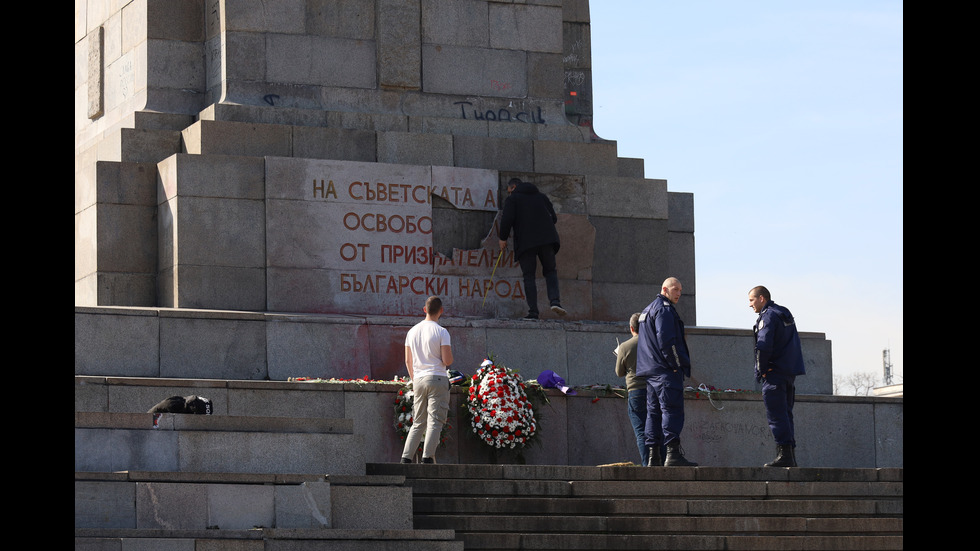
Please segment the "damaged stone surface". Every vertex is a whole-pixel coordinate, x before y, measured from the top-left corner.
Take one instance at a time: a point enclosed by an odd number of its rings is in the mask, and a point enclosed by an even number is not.
[[[666,181],[645,179],[642,160],[618,158],[616,142],[598,137],[592,129],[591,58],[587,2],[382,2],[359,0],[331,8],[300,0],[287,9],[259,16],[250,2],[228,1],[205,11],[194,1],[160,11],[129,3],[118,13],[83,13],[76,20],[76,106],[101,102],[101,108],[76,111],[76,304],[383,315],[415,314],[425,296],[439,293],[457,316],[519,318],[528,311],[517,260],[498,249],[496,235],[503,183],[515,175],[538,186],[555,204],[562,244],[557,258],[563,304],[572,320],[623,320],[653,297],[665,276],[679,275],[684,282],[683,317],[696,324],[693,226],[680,229],[668,220],[693,220],[693,201],[685,213],[670,212]],[[121,15],[147,24],[120,28],[107,22]],[[109,43],[147,46],[107,48]]]
[[[500,251],[497,235],[505,182],[516,174],[484,169],[273,157],[251,165],[255,174],[235,178],[236,185],[211,184],[207,174],[229,163],[226,156],[176,156],[161,163],[161,226],[160,297],[164,305],[181,308],[245,309],[301,313],[415,315],[428,295],[440,295],[452,315],[488,318],[519,318],[527,309],[520,267],[511,247]],[[618,177],[610,189],[621,192],[629,182],[647,191],[634,193],[617,217],[609,206],[613,198],[591,187],[609,186],[607,180],[577,175],[523,175],[551,198],[558,215],[557,227],[562,245],[557,256],[562,300],[571,320],[621,321],[655,296],[667,271],[671,240],[666,218],[668,194],[663,181]],[[636,298],[629,301],[606,298],[607,293],[632,293]],[[243,197],[241,182],[252,182]]]

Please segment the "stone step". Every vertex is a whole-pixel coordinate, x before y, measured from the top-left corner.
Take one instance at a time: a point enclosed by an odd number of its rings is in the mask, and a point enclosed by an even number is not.
[[[903,468],[776,468],[754,467],[693,467],[647,468],[632,466],[521,465],[509,464],[426,464],[370,463],[367,467],[368,474],[402,475],[411,480],[435,479],[440,480],[465,480],[570,481],[727,481],[749,482],[754,481],[816,482],[903,483]]]
[[[464,542],[455,540],[453,531],[409,530],[350,530],[346,529],[326,530],[258,528],[243,530],[125,530],[75,529],[75,549],[86,551],[113,549],[166,549],[172,551],[194,551],[201,548],[216,551],[239,551],[243,549],[274,549],[278,551],[306,551],[323,548],[347,551],[464,551]]]
[[[166,397],[196,395],[211,399],[215,416],[353,419],[355,435],[360,437],[366,463],[398,462],[403,444],[393,427],[393,401],[401,383],[357,381],[318,382],[150,377],[75,376],[75,410],[79,412],[143,413]],[[752,425],[765,420],[760,394],[738,393],[710,400],[692,390],[685,393],[685,409],[692,435],[686,445],[690,457],[706,466],[697,467],[698,479],[710,476],[714,468],[741,468],[733,479],[730,471],[722,471],[724,480],[792,480],[814,471],[822,477],[862,476],[855,482],[896,472],[901,465],[901,416],[894,422],[880,424],[869,422],[851,436],[853,443],[845,457],[826,444],[826,437],[817,438],[799,456],[801,469],[765,469],[760,466],[774,456],[767,426]],[[555,389],[547,389],[549,403],[541,411],[541,440],[524,451],[526,464],[543,469],[587,468],[616,462],[639,461],[634,435],[625,412],[625,400],[612,393],[580,389],[577,396],[568,396]],[[491,449],[475,438],[463,405],[468,395],[463,388],[452,389],[450,438],[437,457],[441,464],[477,465],[491,463]],[[885,399],[859,399],[851,397],[798,396],[797,404],[805,404],[813,418],[847,412],[839,423],[851,424],[850,419],[882,419],[884,410],[900,413],[902,406]],[[480,478],[508,476],[539,477],[538,472],[510,471],[505,474],[480,474]],[[886,454],[876,442],[882,433],[890,436],[893,448]],[[391,338],[366,341],[366,348],[389,346]],[[873,467],[879,464],[896,470],[850,469],[833,470],[828,467]],[[587,471],[557,476],[580,480],[593,475]],[[146,332],[168,334],[172,329],[154,325]],[[689,470],[681,469],[657,476],[683,477]],[[603,427],[582,437],[581,426]],[[653,477],[650,471],[626,471],[634,476]],[[513,457],[498,453],[501,462],[514,462]],[[758,426],[754,433],[736,428]],[[714,427],[699,434],[697,427]],[[147,316],[125,316],[144,321]],[[180,348],[176,341],[165,348]],[[265,351],[253,351],[256,355],[265,357]],[[725,424],[713,425],[724,418]]]
[[[847,499],[862,497],[901,498],[902,483],[738,481],[571,481],[509,480],[452,480],[422,479],[409,482],[418,495],[457,495],[474,494],[484,496],[516,496],[533,495],[541,497],[568,497],[675,498],[696,498],[801,499],[809,500],[842,498]]]
[[[75,412],[75,427],[97,429],[146,429],[169,430],[297,433],[353,434],[353,419],[324,419],[320,418],[213,415],[131,413],[113,412]]]
[[[191,473],[126,471],[109,473],[75,472],[75,528],[114,530],[248,530],[254,528],[411,530],[413,526],[411,489],[405,486],[403,476],[361,476],[293,474]]]
[[[92,163],[96,161],[149,163],[153,164],[182,151],[181,130],[194,123],[194,115],[145,111],[136,111],[129,117],[119,121],[114,125],[90,136],[76,136],[76,163]],[[79,151],[90,153],[78,155]]]
[[[75,310],[75,376],[89,376],[93,385],[99,377],[113,384],[129,384],[125,379],[150,378],[220,382],[233,381],[282,382],[292,377],[323,377],[387,379],[408,374],[389,349],[418,319],[412,316],[316,314],[195,309],[95,307],[77,306]],[[530,322],[512,319],[487,319],[460,315],[443,320],[450,332],[474,340],[475,344],[461,341],[454,355],[461,371],[472,375],[489,352],[507,349],[506,357],[525,365],[523,376],[531,379],[547,368],[561,374],[571,385],[623,385],[605,358],[622,334],[621,322],[583,320]],[[752,377],[730,372],[729,358],[743,354],[752,357],[752,330],[688,327],[691,352],[704,358],[701,380],[723,388],[754,389],[757,385]],[[867,398],[829,397],[833,385],[829,371],[811,374],[798,383],[798,398],[828,400],[851,404],[873,401]],[[802,334],[804,352],[818,356],[828,342],[820,333]],[[877,400],[879,404],[901,404],[901,400]],[[537,351],[543,344],[549,348],[547,356]],[[731,398],[748,396],[744,393],[725,393]],[[515,331],[527,336],[515,341]]]
[[[456,514],[430,515],[416,512],[415,527],[429,529],[451,529],[466,532],[565,533],[571,530],[581,533],[644,534],[720,534],[751,533],[781,535],[804,534],[838,535],[842,534],[887,535],[901,535],[903,531],[903,518],[811,517],[788,517],[786,512],[777,510],[786,503],[772,502],[774,506],[770,517],[753,518],[755,515],[706,517],[678,514],[670,516],[649,516],[648,509],[641,501],[619,500],[623,509],[630,509],[629,514],[618,516],[605,516],[599,507],[585,515],[546,515],[534,512],[517,515],[465,515],[461,509]]]
[[[595,467],[492,465],[429,465],[367,464],[366,472],[373,475],[403,475],[414,493],[417,512],[424,514],[451,514],[458,511],[511,514],[539,511],[543,514],[581,514],[628,515],[639,509],[648,514],[726,515],[731,516],[779,514],[783,509],[794,515],[821,516],[901,516],[904,496],[902,469],[824,469]],[[486,497],[496,498],[489,504]]]
[[[902,501],[869,499],[807,500],[712,499],[634,499],[605,497],[565,499],[485,497],[440,496],[424,496],[415,491],[413,503],[416,514],[432,516],[456,513],[502,515],[538,515],[542,516],[585,515],[626,516],[638,514],[652,515],[729,516],[784,516],[788,515],[820,517],[899,517],[903,515]]]
[[[571,530],[565,534],[503,533],[463,534],[460,537],[467,551],[502,551],[520,549],[549,550],[574,550],[578,549],[631,550],[667,549],[675,551],[694,550],[770,549],[789,550],[830,549],[892,550],[903,549],[903,536],[766,536],[733,534],[725,535],[648,535],[626,534],[597,534],[577,533]]]
[[[353,420],[170,414],[75,412],[75,470],[100,472],[129,471],[284,473],[299,473],[345,475],[364,474],[364,459],[361,436],[353,434]]]
[[[299,382],[146,377],[105,377],[75,376],[75,410],[85,412],[106,411],[120,413],[146,412],[162,399],[176,395],[196,395],[208,398],[212,403],[214,414],[254,418],[285,417],[289,418],[344,419],[349,413],[345,407],[345,392],[374,386],[393,392],[400,386],[393,383],[384,385],[330,384],[303,383]]]
[[[264,157],[268,156],[465,167],[509,171],[634,177],[643,178],[642,169],[618,157],[616,141],[592,141],[588,129],[570,124],[518,124],[464,119],[454,116],[410,116],[387,113],[378,114],[262,108],[219,104],[210,107],[182,131],[182,142],[187,153],[194,154]]]
[[[557,124],[516,124],[512,122],[480,120],[472,118],[462,119],[463,111],[455,112],[448,116],[426,113],[406,114],[402,112],[360,112],[280,107],[270,108],[261,106],[219,103],[208,106],[197,116],[198,120],[228,123],[255,123],[306,128],[324,128],[334,130],[354,130],[364,132],[412,132],[418,134],[448,134],[464,136],[588,143],[592,142],[589,131],[583,127],[569,124],[562,120]]]
[[[784,469],[703,467],[652,468],[617,466],[595,467],[520,465],[428,465],[368,464],[365,472],[378,475],[404,475],[413,492],[414,526],[420,529],[452,529],[468,550],[553,549],[901,549],[903,545],[903,469]]]

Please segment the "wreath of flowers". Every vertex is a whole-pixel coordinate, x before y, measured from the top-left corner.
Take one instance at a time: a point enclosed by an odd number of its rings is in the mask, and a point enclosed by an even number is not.
[[[496,363],[490,359],[486,359],[471,380],[467,402],[467,407],[471,416],[472,430],[483,442],[494,448],[524,448],[535,435],[538,429],[532,404],[528,398],[525,385],[522,379],[516,372]]]
[[[400,438],[404,440],[411,426],[412,422],[414,399],[414,394],[411,381],[409,381],[398,391],[394,401],[394,427],[399,434]]]
[[[398,391],[394,400],[394,414],[393,425],[400,439],[403,441],[407,438],[408,433],[413,423],[414,407],[414,393],[411,380],[408,380]],[[440,445],[443,445],[448,439],[452,427],[447,417],[447,422],[443,426],[440,436]]]

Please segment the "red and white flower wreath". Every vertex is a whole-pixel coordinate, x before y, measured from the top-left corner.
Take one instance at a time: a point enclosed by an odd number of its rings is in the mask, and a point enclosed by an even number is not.
[[[472,379],[467,404],[471,417],[473,432],[488,445],[497,448],[523,448],[537,432],[537,425],[532,404],[528,399],[524,382],[517,373],[486,359]]]

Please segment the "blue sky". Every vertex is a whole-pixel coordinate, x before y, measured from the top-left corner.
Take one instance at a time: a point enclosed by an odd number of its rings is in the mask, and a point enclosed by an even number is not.
[[[599,137],[617,141],[619,156],[644,158],[646,178],[667,179],[669,190],[694,193],[698,326],[751,327],[756,317],[747,304],[747,290],[758,283],[768,286],[775,301],[792,309],[801,331],[824,332],[832,342],[835,375],[869,371],[881,378],[883,349],[890,349],[896,383],[903,380],[903,3],[898,1],[768,0],[671,2],[658,0],[591,0],[594,128]]]

